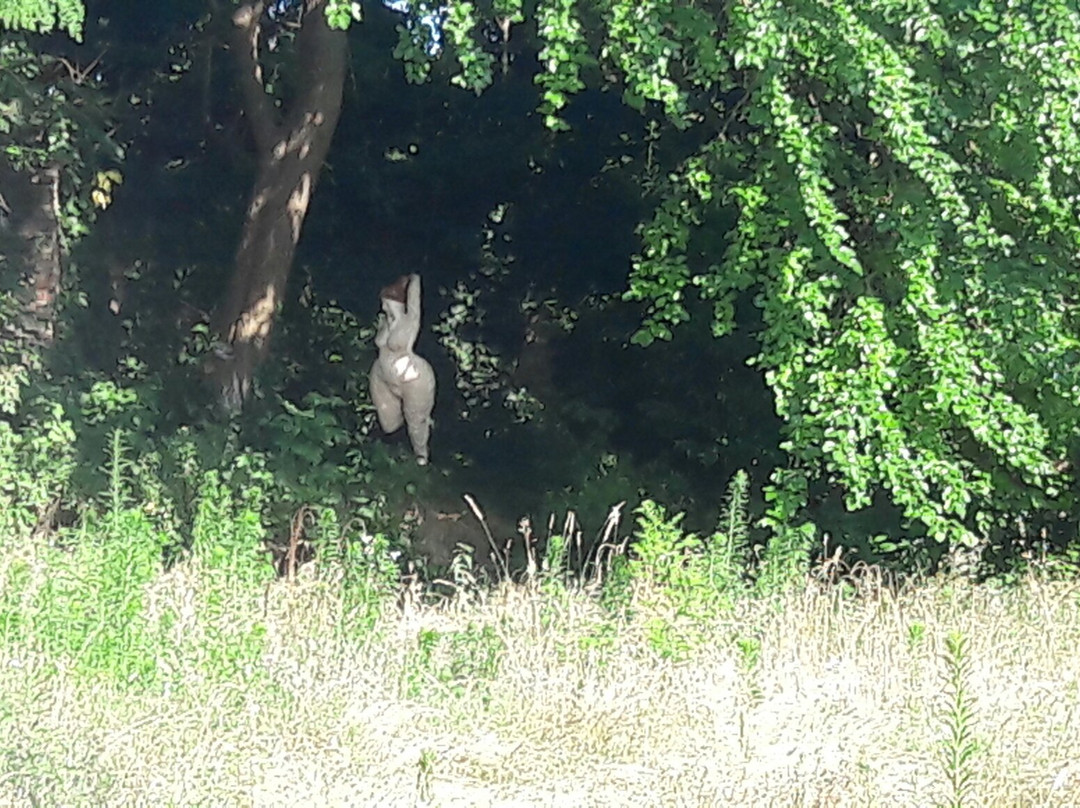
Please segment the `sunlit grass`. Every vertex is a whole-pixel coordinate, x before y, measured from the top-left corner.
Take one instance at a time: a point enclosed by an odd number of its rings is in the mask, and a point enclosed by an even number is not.
[[[222,587],[216,572],[185,561],[147,587],[148,632],[158,638],[158,675],[148,684],[75,673],[70,662],[16,642],[0,646],[0,805],[188,806],[877,805],[1059,806],[1080,804],[1080,608],[1080,585],[1030,578],[1011,590],[940,579],[899,593],[872,587],[854,598],[814,585],[776,600],[741,598],[699,630],[689,655],[665,655],[650,638],[657,616],[645,609],[616,620],[592,598],[560,588],[514,585],[432,606],[388,604],[373,630],[333,577],[318,581],[309,568],[292,584]],[[259,625],[259,653],[222,663],[221,638],[246,638]],[[634,601],[654,605],[658,600],[638,591]]]

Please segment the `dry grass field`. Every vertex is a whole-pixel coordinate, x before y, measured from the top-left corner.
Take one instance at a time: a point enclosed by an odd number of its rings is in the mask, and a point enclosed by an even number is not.
[[[148,619],[161,630],[154,686],[76,674],[60,661],[24,645],[0,645],[0,806],[404,806],[1080,806],[1080,585],[1031,577],[1011,588],[936,580],[898,592],[870,587],[855,597],[813,585],[783,598],[744,598],[696,631],[678,654],[656,639],[657,626],[683,618],[642,607],[617,620],[588,596],[559,586],[509,585],[431,606],[387,606],[368,631],[351,631],[353,616],[334,581],[279,582],[208,609],[205,575],[196,564],[182,564],[152,582],[145,597]],[[207,648],[242,647],[257,624],[259,653],[229,660]]]

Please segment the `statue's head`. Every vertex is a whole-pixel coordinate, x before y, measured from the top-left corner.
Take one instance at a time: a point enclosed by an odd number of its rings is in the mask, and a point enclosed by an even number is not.
[[[405,304],[407,299],[407,289],[410,278],[406,275],[402,275],[396,280],[382,289],[380,293],[380,299],[383,301],[394,301],[401,304]]]

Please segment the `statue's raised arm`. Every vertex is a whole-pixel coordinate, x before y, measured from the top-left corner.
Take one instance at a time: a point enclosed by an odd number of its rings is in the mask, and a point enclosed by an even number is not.
[[[421,313],[421,280],[419,274],[414,273],[408,276],[407,303],[407,311],[410,315],[415,317],[417,324],[419,324]]]
[[[415,456],[421,465],[428,463],[428,445],[436,384],[432,366],[413,352],[420,330],[421,306],[421,277],[415,273],[398,279],[380,292],[381,308],[375,341],[380,352],[369,374],[371,394],[382,430],[390,434],[406,424]]]

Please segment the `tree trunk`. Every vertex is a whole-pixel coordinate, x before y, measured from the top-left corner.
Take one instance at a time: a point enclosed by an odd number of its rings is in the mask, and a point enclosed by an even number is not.
[[[4,323],[4,339],[14,339],[19,345],[42,347],[51,345],[54,340],[58,298],[62,275],[59,212],[59,169],[52,167],[34,172],[16,172],[4,160],[0,160],[0,251],[0,258],[6,259],[18,273],[15,290],[20,309],[15,323]]]
[[[303,22],[295,44],[298,52],[296,92],[280,117],[271,96],[265,93],[258,56],[265,2],[245,2],[233,15],[234,35],[232,45],[240,70],[240,82],[259,157],[257,180],[245,220],[227,297],[215,316],[215,330],[223,344],[211,369],[226,407],[236,412],[250,393],[255,369],[268,352],[271,331],[283,297],[303,223],[340,114],[347,53],[346,33],[330,29],[325,19],[322,0],[306,0]]]

